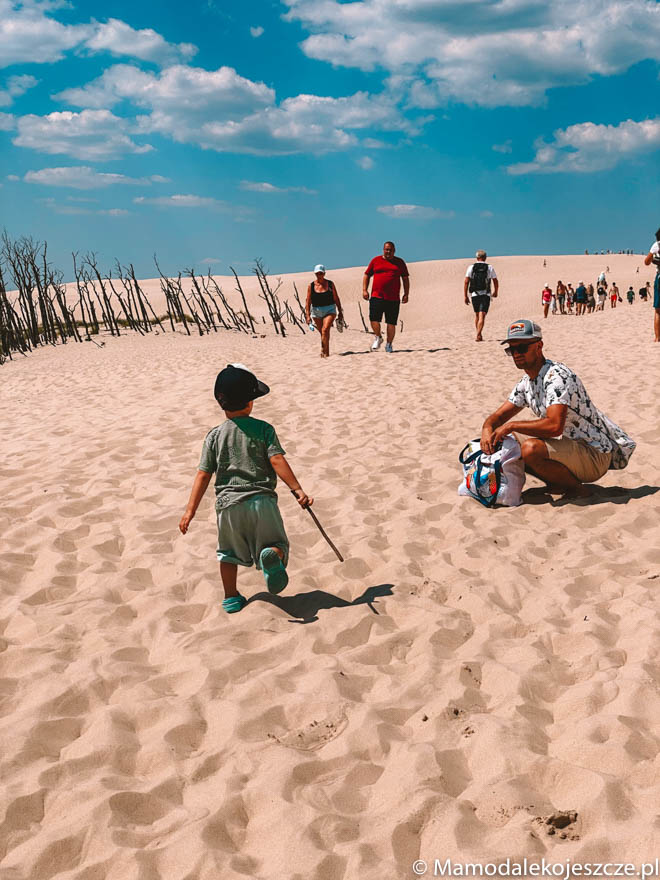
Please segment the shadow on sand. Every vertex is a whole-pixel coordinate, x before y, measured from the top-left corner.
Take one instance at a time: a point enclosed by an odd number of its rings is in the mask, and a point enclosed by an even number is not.
[[[316,590],[291,596],[275,595],[265,592],[257,593],[249,599],[247,604],[257,601],[263,601],[276,606],[286,612],[290,617],[292,622],[307,624],[317,620],[319,611],[333,608],[348,607],[364,604],[368,605],[374,615],[379,613],[373,605],[379,597],[392,595],[393,584],[383,584],[376,586],[370,587],[359,597],[352,601],[348,601],[322,590]]]
[[[440,348],[426,349],[421,348],[415,349],[394,349],[393,354],[426,352],[427,353],[434,353],[444,351],[451,351],[452,349],[445,347],[438,347]],[[339,356],[347,356],[368,354],[372,354],[371,349],[366,350],[337,352]]]
[[[588,506],[607,503],[616,504],[626,504],[630,501],[653,495],[660,491],[660,487],[646,485],[629,489],[617,486],[605,487],[593,484],[592,493],[589,497],[568,498],[560,497],[555,499],[544,487],[538,487],[525,490],[522,494],[522,499],[525,504],[549,504],[554,507],[559,507],[567,505]]]

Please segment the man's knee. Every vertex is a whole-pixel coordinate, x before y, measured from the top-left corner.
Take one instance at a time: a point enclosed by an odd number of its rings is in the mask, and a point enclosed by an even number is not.
[[[548,458],[548,450],[544,440],[537,438],[529,438],[524,440],[521,446],[522,456],[524,461],[531,459]]]

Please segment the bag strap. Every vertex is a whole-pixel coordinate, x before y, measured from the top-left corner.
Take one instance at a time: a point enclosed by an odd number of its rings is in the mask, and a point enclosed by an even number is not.
[[[459,462],[463,465],[467,465],[473,462],[482,452],[480,448],[465,458],[465,453],[471,443],[476,443],[480,442],[478,438],[473,441],[469,441],[461,451],[458,458]]]
[[[475,497],[486,507],[492,507],[496,504],[501,485],[501,462],[497,459],[492,465],[495,476],[496,492],[485,497],[479,494]],[[482,464],[480,451],[476,466],[475,476],[477,490],[481,483],[481,476]]]

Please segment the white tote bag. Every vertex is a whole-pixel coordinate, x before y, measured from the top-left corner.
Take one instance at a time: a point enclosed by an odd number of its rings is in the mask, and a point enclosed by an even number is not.
[[[459,495],[473,497],[485,506],[492,507],[497,504],[511,507],[520,505],[522,491],[525,481],[524,463],[521,456],[521,448],[517,440],[512,435],[506,435],[498,449],[492,455],[487,455],[480,449],[480,439],[469,442],[459,454],[459,460],[463,467],[464,475],[458,490]]]

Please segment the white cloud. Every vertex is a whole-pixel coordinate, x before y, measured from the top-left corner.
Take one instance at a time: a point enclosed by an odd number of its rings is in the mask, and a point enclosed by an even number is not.
[[[51,113],[45,116],[27,115],[17,119],[18,136],[12,141],[15,145],[50,154],[65,154],[77,159],[97,161],[115,159],[126,154],[138,154],[150,151],[152,146],[136,144],[130,137],[130,124],[124,119],[116,116],[107,110],[83,110],[80,114],[68,111]]]
[[[153,182],[165,182],[165,179],[155,175],[150,178],[132,178],[121,174],[98,172],[90,166],[77,166],[73,167],[62,167],[46,168],[34,171],[28,171],[24,176],[24,181],[28,183],[60,187],[66,187],[83,190],[97,189],[119,184],[128,185],[148,185]]]
[[[387,96],[359,92],[350,96],[336,98],[311,95],[299,95],[285,100],[277,107],[270,107],[239,120],[207,122],[193,137],[203,148],[249,153],[255,155],[286,154],[307,151],[319,154],[351,148],[361,143],[356,133],[369,128],[413,134],[419,131],[417,125],[405,119]]]
[[[341,66],[354,67],[367,71],[380,68],[398,76],[408,77],[411,105],[430,108],[450,100],[486,106],[539,104],[551,87],[584,83],[595,75],[606,76],[621,72],[644,59],[660,59],[660,16],[656,0],[471,0],[466,3],[437,0],[358,0],[348,3],[337,0],[284,0],[289,7],[287,19],[299,21],[311,34],[301,45],[307,56]]]
[[[190,194],[175,194],[175,195],[160,197],[137,197],[133,199],[133,203],[141,205],[152,205],[160,207],[187,208],[207,208],[222,211],[229,211],[233,207],[228,203],[214,198],[198,196]]]
[[[493,217],[494,216],[493,212],[492,212],[488,210],[483,210],[485,211],[480,212],[480,217],[485,219],[489,219]]]
[[[36,200],[55,213],[61,215],[77,216],[82,215],[93,216],[91,215],[116,217],[117,216],[124,216],[131,213],[124,209],[117,208],[107,209],[93,209],[75,204],[62,204],[53,198],[45,198]]]
[[[195,54],[197,48],[189,43],[170,44],[160,35],[151,29],[136,30],[120,20],[110,19],[106,22],[93,21],[85,23],[62,24],[52,14],[60,7],[68,7],[68,3],[49,2],[45,0],[0,0],[0,67],[24,63],[52,63],[61,60],[66,53],[74,49],[95,53],[106,52],[114,55],[134,57],[163,64],[179,60],[187,60]]]
[[[16,75],[8,78],[5,89],[0,89],[0,106],[9,106],[13,103],[14,99],[21,96],[30,89],[37,85],[38,81],[35,77],[28,75]]]
[[[285,193],[289,192],[298,193],[309,195],[316,195],[318,191],[302,186],[279,187],[267,182],[255,182],[244,180],[240,184],[241,189],[248,191],[271,194],[278,193]]]
[[[199,261],[200,264],[209,266],[219,264],[223,262],[220,259],[208,257]]]
[[[13,130],[16,126],[16,121],[13,115],[0,112],[0,131],[8,131]]]
[[[114,65],[97,79],[80,88],[66,90],[56,97],[77,106],[91,108],[111,107],[124,99],[147,112],[137,118],[138,129],[144,133],[156,132],[182,143],[192,143],[207,149],[263,155],[296,153],[302,151],[321,153],[349,148],[361,142],[354,132],[371,129],[416,134],[425,120],[410,121],[403,116],[389,94],[373,95],[363,92],[339,98],[303,94],[286,99],[277,106],[274,91],[263,83],[254,82],[241,76],[232,68],[222,67],[213,72],[177,64],[156,75],[129,65]],[[384,146],[368,136],[362,143],[372,146]]]
[[[58,203],[53,197],[35,200],[57,214],[74,216],[81,215],[91,215],[96,213],[88,208],[69,204],[65,205]]]
[[[510,154],[512,151],[512,140],[508,140],[501,144],[492,144],[492,150],[499,153],[506,154]]]
[[[423,220],[439,218],[448,219],[454,216],[454,211],[441,211],[432,207],[409,204],[397,204],[393,205],[378,206],[377,211],[395,219],[419,219]]]
[[[20,177],[14,174],[8,174],[7,176],[7,180],[14,182],[19,181]]]
[[[54,97],[75,106],[89,108],[109,108],[125,99],[138,107],[150,111],[151,115],[143,119],[143,126],[152,130],[176,131],[179,126],[193,125],[199,126],[209,119],[243,116],[261,107],[270,106],[274,100],[274,91],[262,83],[257,83],[240,76],[232,67],[222,67],[214,71],[182,65],[171,66],[158,73],[145,72],[132,65],[117,64],[109,68],[97,79],[83,87],[66,90]]]
[[[610,169],[621,161],[657,151],[660,147],[660,117],[637,122],[629,119],[616,125],[608,125],[585,122],[554,131],[552,142],[547,143],[541,139],[535,143],[536,153],[533,162],[513,164],[507,168],[508,174],[516,175],[536,173],[576,172],[587,173]]]
[[[371,170],[374,166],[374,162],[372,158],[367,156],[363,156],[356,160],[357,165],[364,170]]]
[[[160,208],[185,209],[204,209],[214,212],[230,215],[235,222],[246,222],[252,220],[255,213],[249,208],[231,203],[211,197],[201,196],[190,194],[174,194],[169,196],[155,197],[140,196],[133,199],[134,204],[142,206],[152,206]]]
[[[196,54],[197,48],[190,43],[170,44],[159,34],[151,28],[135,30],[123,21],[112,18],[106,22],[96,24],[94,32],[85,42],[85,47],[93,52],[107,51],[114,55],[133,57],[162,64],[171,63],[181,59],[188,60]]]
[[[81,44],[91,32],[90,25],[65,25],[48,16],[49,5],[31,0],[22,3],[9,0],[0,0],[0,67],[24,63],[51,63],[60,60],[67,51]]]
[[[250,33],[253,38],[258,38],[263,35],[265,29],[261,26],[254,27],[250,27]]]

